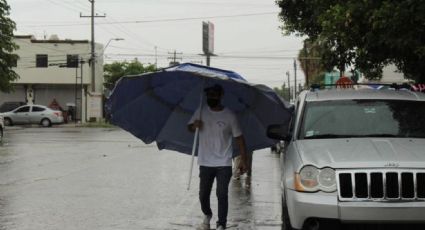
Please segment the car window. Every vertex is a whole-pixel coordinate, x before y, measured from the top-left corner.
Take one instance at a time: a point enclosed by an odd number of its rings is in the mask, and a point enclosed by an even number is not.
[[[32,111],[33,112],[40,112],[45,111],[45,108],[36,106],[33,106]]]
[[[414,101],[380,100],[336,100],[332,101],[308,102],[303,117],[300,135],[300,139],[339,138],[366,137],[410,137],[425,138],[425,116],[423,116],[425,109],[425,102]]]
[[[30,107],[29,106],[26,106],[22,107],[15,111],[18,113],[30,112],[29,111]]]

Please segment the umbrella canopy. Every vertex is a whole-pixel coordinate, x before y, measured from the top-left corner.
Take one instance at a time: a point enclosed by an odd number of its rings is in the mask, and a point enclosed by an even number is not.
[[[237,73],[229,71],[193,64],[183,64],[162,70],[157,72],[134,76],[123,77],[116,85],[107,102],[107,110],[110,114],[112,123],[133,134],[147,144],[156,141],[158,148],[173,150],[187,154],[191,154],[194,134],[188,131],[187,124],[190,119],[200,104],[204,88],[220,83],[224,90],[222,104],[234,112],[238,118],[246,143],[247,149],[251,151],[272,146],[277,141],[267,138],[266,133],[267,125],[287,123],[291,117],[291,113],[287,106],[273,90],[263,85],[254,85],[249,83]]]

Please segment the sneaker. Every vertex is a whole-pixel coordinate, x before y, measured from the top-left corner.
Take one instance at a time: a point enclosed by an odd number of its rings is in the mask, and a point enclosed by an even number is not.
[[[220,225],[215,229],[218,230],[224,230],[225,228],[221,225]]]
[[[201,230],[210,230],[210,221],[212,217],[211,215],[205,215],[202,223],[198,229]]]

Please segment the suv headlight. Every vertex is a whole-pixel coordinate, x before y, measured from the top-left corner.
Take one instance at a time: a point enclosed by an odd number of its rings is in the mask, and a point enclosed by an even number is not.
[[[328,167],[320,169],[314,166],[309,165],[302,168],[298,174],[295,174],[295,190],[302,192],[314,192],[319,191],[330,192],[334,192],[336,189],[336,178],[334,169]]]

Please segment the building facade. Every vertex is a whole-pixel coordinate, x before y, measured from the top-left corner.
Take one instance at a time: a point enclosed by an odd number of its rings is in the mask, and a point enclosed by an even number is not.
[[[72,117],[83,122],[93,118],[97,118],[103,116],[97,112],[103,110],[100,108],[94,108],[93,105],[99,106],[103,103],[97,103],[103,90],[103,55],[99,55],[96,59],[95,68],[96,69],[94,85],[95,91],[91,91],[92,86],[91,67],[90,59],[91,55],[91,45],[89,40],[62,40],[53,34],[48,40],[38,40],[31,36],[15,36],[15,42],[20,48],[15,52],[20,56],[15,67],[15,71],[21,77],[14,84],[14,92],[8,93],[0,93],[0,104],[10,101],[19,101],[31,104],[39,104],[49,106],[55,99],[65,111],[69,110],[73,112]],[[96,54],[103,54],[103,44],[96,44]]]

